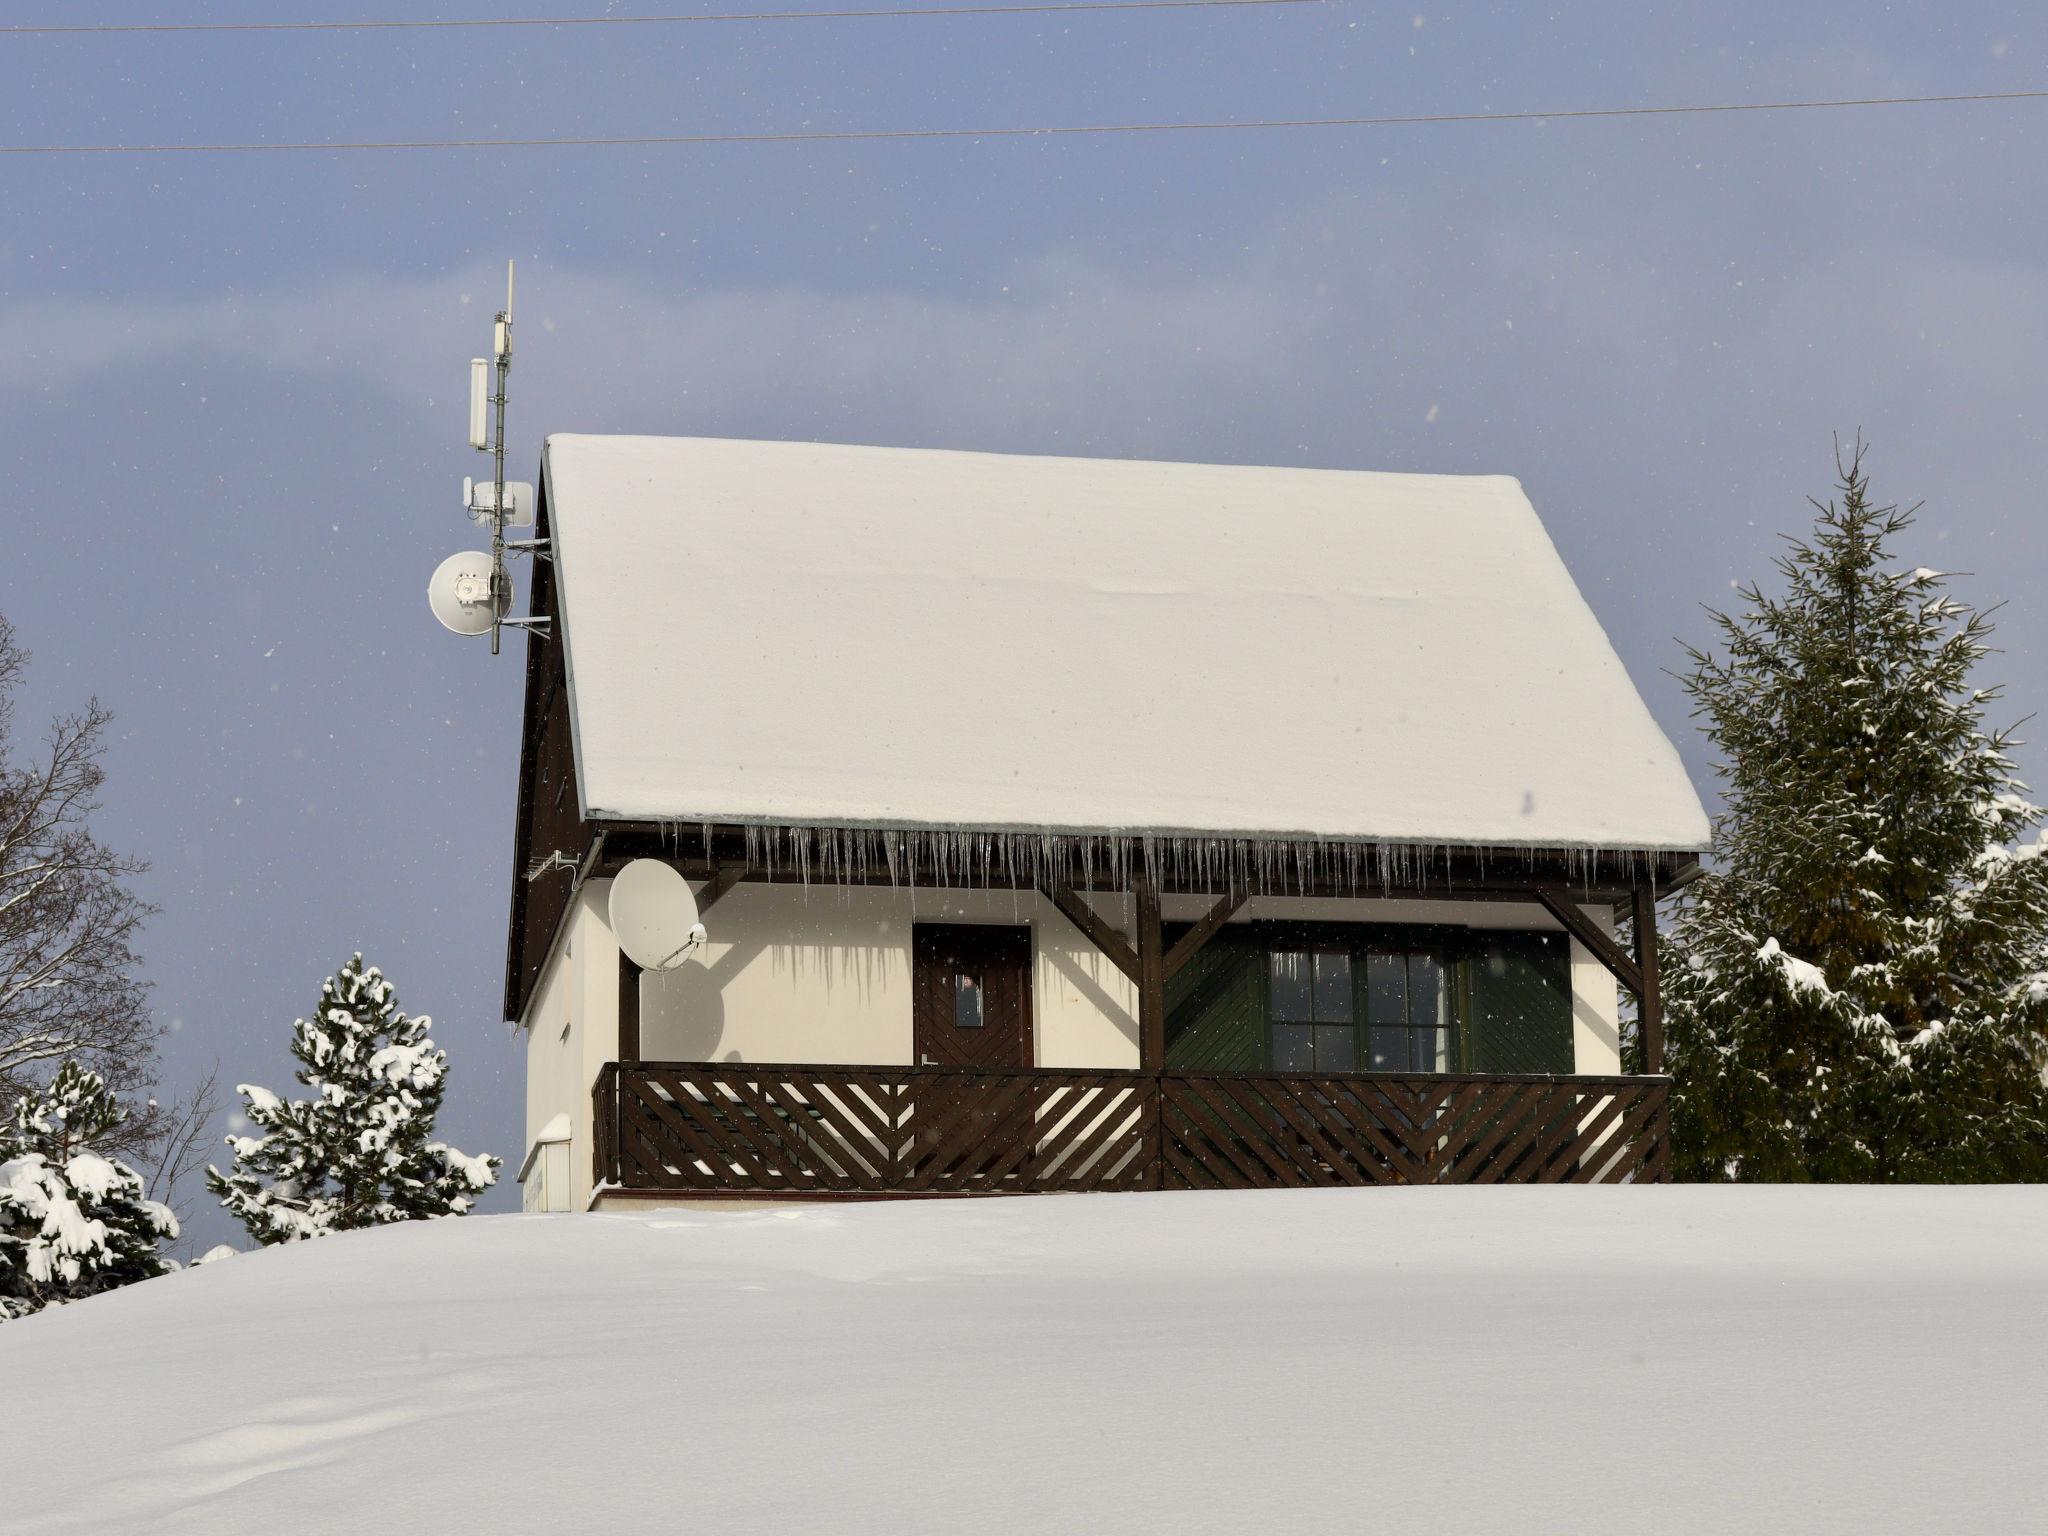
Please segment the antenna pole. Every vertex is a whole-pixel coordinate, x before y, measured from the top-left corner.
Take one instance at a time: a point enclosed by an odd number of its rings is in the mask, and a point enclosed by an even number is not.
[[[508,259],[506,307],[496,316],[495,357],[495,421],[493,439],[494,479],[491,595],[492,605],[491,653],[496,656],[500,650],[501,614],[509,602],[509,581],[505,563],[505,420],[508,372],[511,365],[514,275],[514,263]]]

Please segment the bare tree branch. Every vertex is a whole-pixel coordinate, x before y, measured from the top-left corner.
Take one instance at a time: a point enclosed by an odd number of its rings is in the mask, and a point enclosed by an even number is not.
[[[140,1160],[145,1174],[147,1196],[171,1208],[183,1226],[199,1186],[186,1188],[193,1175],[204,1166],[213,1148],[211,1128],[220,1108],[217,1061],[184,1097],[165,1107],[151,1100],[137,1127],[148,1134]]]
[[[12,733],[13,692],[25,675],[28,659],[4,616],[0,616],[0,1114],[47,1073],[50,1064],[73,1059],[99,1073],[117,1096],[143,1098],[156,1073],[158,1029],[146,1007],[147,991],[132,944],[152,910],[126,883],[147,866],[106,849],[92,834],[88,821],[97,808],[110,715],[97,701],[56,720],[31,762],[19,763]],[[125,1128],[123,1151],[139,1152],[164,1133],[159,1114],[146,1111]]]

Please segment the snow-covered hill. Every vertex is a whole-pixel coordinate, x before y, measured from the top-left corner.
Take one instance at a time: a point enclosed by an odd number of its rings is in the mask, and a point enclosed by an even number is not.
[[[243,1256],[0,1328],[0,1525],[18,1532],[835,1532],[1672,1532],[2035,1531],[2048,1478],[2048,1190],[1562,1189],[1063,1197],[624,1217],[494,1217],[420,1224]]]

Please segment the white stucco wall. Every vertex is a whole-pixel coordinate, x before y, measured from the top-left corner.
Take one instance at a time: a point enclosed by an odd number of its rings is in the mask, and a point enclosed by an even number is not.
[[[911,929],[916,922],[1009,922],[1034,928],[1033,1004],[1036,1065],[1126,1068],[1138,1065],[1134,988],[1047,900],[1035,893],[741,883],[706,916],[712,938],[698,958],[676,971],[642,978],[641,1055],[648,1060],[900,1065],[912,1062]],[[578,892],[528,1008],[527,1146],[556,1113],[569,1114],[572,1209],[586,1208],[592,1188],[592,1084],[617,1050],[618,952],[606,915],[609,881],[589,881]],[[1258,897],[1232,919],[1410,922],[1483,928],[1555,930],[1555,922],[1536,904]],[[1571,945],[1575,1062],[1580,1073],[1618,1072],[1619,1009],[1617,984],[1595,958],[1575,942]],[[1210,904],[1200,897],[1167,897],[1162,907],[1168,920],[1198,919]],[[1128,897],[1098,896],[1093,903],[1108,922],[1129,932]],[[1608,913],[1595,909],[1594,919],[1613,931]]]
[[[593,1179],[593,1090],[598,1071],[617,1054],[618,950],[604,912],[609,882],[587,883],[572,899],[554,950],[543,968],[526,1015],[528,1059],[524,1156],[547,1123],[558,1114],[568,1114],[571,1127],[568,1155],[569,1209],[582,1210],[588,1205]]]
[[[649,1060],[907,1064],[912,1063],[911,930],[917,922],[980,922],[1027,925],[1035,929],[1033,989],[1036,1064],[1047,1066],[1136,1066],[1138,1058],[1134,992],[1128,980],[1041,896],[1027,892],[833,887],[742,883],[706,917],[711,938],[698,960],[673,972],[645,976],[642,986],[642,1055]],[[1098,898],[1098,908],[1114,922],[1124,919],[1119,899]]]
[[[1575,1069],[1579,1074],[1620,1074],[1620,988],[1610,971],[1575,939],[1570,941],[1573,993]],[[1607,908],[1582,908],[1595,924],[1612,939],[1616,927]]]

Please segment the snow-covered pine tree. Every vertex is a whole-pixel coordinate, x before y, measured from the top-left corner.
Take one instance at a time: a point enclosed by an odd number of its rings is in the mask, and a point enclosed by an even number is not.
[[[1941,572],[1893,569],[1892,541],[1911,525],[1911,511],[1871,506],[1861,443],[1838,465],[1840,503],[1818,504],[1815,531],[1778,562],[1783,596],[1744,587],[1738,614],[1715,614],[1724,656],[1693,651],[1686,686],[1718,756],[1727,791],[1710,869],[1680,901],[1666,965],[1669,1066],[1675,1078],[1674,1155],[1680,1177],[1753,1180],[2010,1180],[2048,1178],[2048,865],[2038,831],[2043,818],[2013,774],[2009,732],[1986,729],[1983,708],[2000,694],[1969,682],[1988,649],[1988,620],[1946,595]]]
[[[123,1162],[93,1149],[114,1139],[127,1116],[98,1074],[74,1061],[64,1063],[49,1086],[29,1092],[16,1103],[11,1121],[0,1126],[0,1322],[164,1273],[176,1268],[158,1250],[161,1241],[178,1237],[178,1224],[168,1208],[146,1198],[143,1179]]]
[[[445,1088],[447,1057],[427,1035],[431,1020],[399,1013],[391,984],[358,954],[324,983],[315,1016],[295,1022],[292,1050],[300,1065],[295,1075],[313,1097],[288,1102],[258,1085],[239,1085],[251,1121],[267,1134],[226,1138],[236,1155],[233,1173],[208,1169],[208,1186],[258,1242],[274,1244],[407,1220],[464,1214],[496,1177],[500,1160],[488,1155],[471,1157],[431,1138]]]

